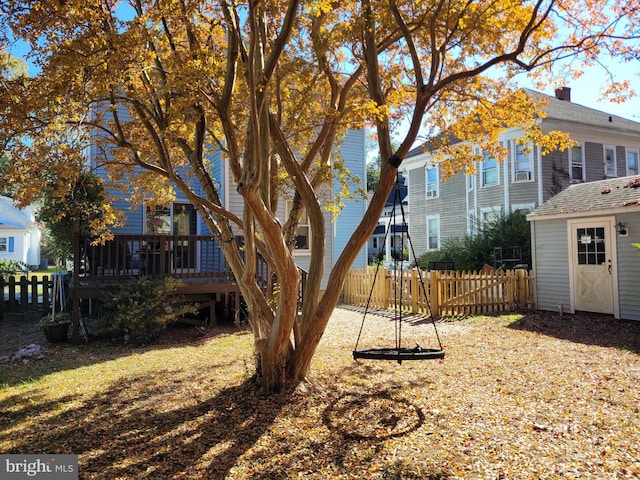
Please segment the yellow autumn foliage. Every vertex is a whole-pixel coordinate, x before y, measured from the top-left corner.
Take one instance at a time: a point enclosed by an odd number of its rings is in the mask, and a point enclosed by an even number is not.
[[[0,42],[18,38],[30,45],[32,60],[40,68],[35,78],[4,78],[0,87],[0,136],[12,160],[0,183],[15,186],[20,203],[35,201],[55,178],[72,180],[79,170],[90,170],[104,177],[108,192],[122,191],[133,204],[168,204],[179,192],[195,204],[212,234],[219,240],[253,313],[267,388],[303,378],[338,296],[346,272],[375,227],[403,158],[418,140],[438,142],[447,174],[473,169],[472,143],[499,158],[505,155],[496,139],[502,130],[516,126],[545,151],[567,147],[571,141],[558,132],[541,132],[536,123],[545,110],[517,88],[517,76],[530,75],[540,84],[557,82],[556,71],[567,77],[609,55],[637,58],[636,26],[640,15],[639,0],[623,1],[505,0],[391,1],[264,0],[257,2],[186,0],[115,0],[88,2],[84,0],[5,0],[0,7]],[[332,268],[328,288],[321,294],[325,250],[324,207],[336,213],[351,180],[335,148],[350,129],[358,129],[371,126],[382,158],[380,184],[346,249]],[[292,302],[267,300],[251,277],[257,250],[267,259],[280,282],[278,292],[297,291],[299,279],[292,250],[295,228],[303,212],[307,214],[313,241],[306,299],[300,316]],[[224,165],[245,205],[244,216],[227,209],[213,170]],[[117,217],[107,204],[102,222],[92,225],[104,236]],[[629,83],[613,82],[606,91],[621,100],[629,93]],[[287,219],[278,218],[278,205],[287,198],[295,205]],[[235,233],[246,236],[245,257],[232,240]],[[331,196],[326,189],[337,180],[343,186]]]

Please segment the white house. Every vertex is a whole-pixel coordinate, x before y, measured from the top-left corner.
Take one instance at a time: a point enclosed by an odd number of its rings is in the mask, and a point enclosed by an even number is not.
[[[41,231],[35,220],[35,215],[32,208],[20,209],[16,208],[12,199],[4,196],[0,196],[0,260],[11,260],[23,263],[26,265],[36,267],[40,265],[40,249]]]

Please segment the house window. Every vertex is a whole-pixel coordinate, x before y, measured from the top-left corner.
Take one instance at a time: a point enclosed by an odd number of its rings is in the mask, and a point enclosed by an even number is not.
[[[571,181],[580,182],[584,181],[584,164],[583,149],[581,145],[577,146],[570,147],[569,152],[569,156]]]
[[[480,214],[480,218],[482,227],[485,227],[494,223],[499,220],[500,214],[500,207],[489,207],[481,209]]]
[[[523,213],[527,214],[531,212],[535,209],[535,205],[534,203],[531,203],[527,204],[512,204],[511,207],[511,211],[515,213],[519,211]]]
[[[147,206],[145,211],[146,211],[144,226],[144,233],[156,235],[157,234],[163,235],[171,233],[171,208],[166,206],[158,206],[153,207]]]
[[[478,227],[476,217],[473,212],[468,212],[467,217],[467,231],[469,235],[474,236],[476,235]]]
[[[426,169],[426,181],[427,185],[426,194],[427,198],[434,198],[439,196],[439,179],[438,170],[437,166],[435,167],[431,167]]]
[[[637,175],[638,171],[639,151],[636,149],[627,149],[627,175]]]
[[[471,192],[475,190],[476,178],[475,172],[474,174],[468,175],[466,176],[467,188],[467,192]]]
[[[11,236],[7,237],[0,237],[0,252],[11,253],[15,252],[14,251],[15,237]]]
[[[604,149],[605,164],[604,165],[604,172],[606,177],[614,177],[617,175],[616,160],[616,155],[615,148],[610,146],[605,146]]]
[[[499,177],[498,171],[497,162],[495,158],[489,158],[488,154],[484,152],[484,160],[482,163],[482,186],[486,186],[497,185]]]
[[[163,235],[192,235],[197,234],[197,212],[195,208],[192,204],[184,203],[175,203],[170,206],[163,206],[147,207],[145,211],[144,234]]]
[[[440,249],[440,221],[439,216],[427,216],[426,220],[427,224],[427,248],[429,251],[438,250]]]
[[[516,143],[515,145],[514,168],[515,176],[514,180],[517,182],[532,180],[532,171],[531,148],[526,146],[520,145]]]
[[[311,231],[309,223],[308,216],[306,211],[304,211],[299,220],[296,232],[294,248],[297,252],[304,251],[309,251],[311,244]],[[292,202],[287,200],[286,205],[286,212],[288,217],[292,207]]]

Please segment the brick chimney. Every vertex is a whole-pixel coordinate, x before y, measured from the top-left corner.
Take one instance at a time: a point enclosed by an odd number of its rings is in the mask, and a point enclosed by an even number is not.
[[[571,102],[571,88],[565,87],[560,87],[555,89],[555,95],[557,99]]]

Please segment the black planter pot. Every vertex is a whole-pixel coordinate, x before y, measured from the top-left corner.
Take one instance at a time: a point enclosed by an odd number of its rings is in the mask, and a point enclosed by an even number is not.
[[[67,335],[70,323],[62,324],[50,325],[42,328],[46,339],[49,343],[59,343],[67,341]]]

